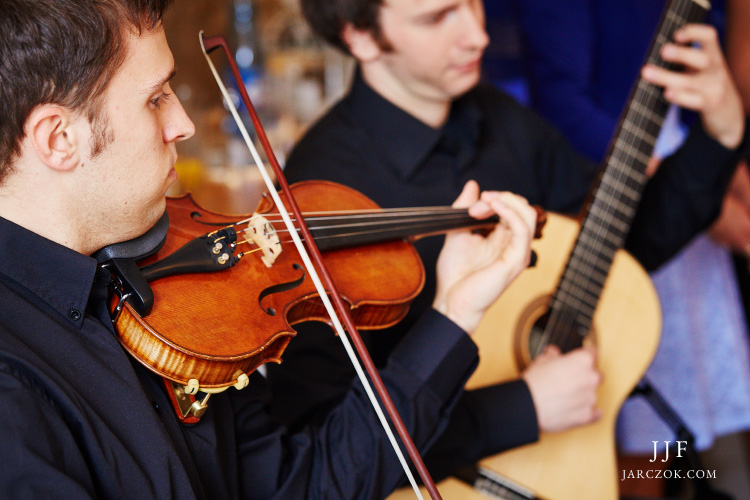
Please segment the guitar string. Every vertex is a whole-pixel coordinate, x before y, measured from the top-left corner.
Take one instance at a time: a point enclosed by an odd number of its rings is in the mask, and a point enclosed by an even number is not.
[[[562,344],[561,349],[569,348],[572,338],[577,345],[577,339],[571,333],[580,313],[562,302],[578,301],[579,306],[584,302],[568,289],[583,290],[582,283],[596,266],[596,261],[601,261],[601,253],[579,246],[577,241],[563,277],[570,273],[574,273],[574,280],[564,279],[556,293],[549,319],[540,342],[538,342],[535,354],[539,355],[548,343]],[[627,180],[644,183],[630,175],[634,171],[632,167],[628,169],[607,168],[603,173],[599,190],[590,207],[579,234],[589,236],[592,220],[588,219],[593,209],[597,211],[594,215],[611,227],[618,207],[602,201],[604,196],[615,197],[624,195],[616,187],[613,180],[628,190]],[[679,26],[684,25],[691,16],[690,7],[695,5],[692,0],[674,0],[674,15],[669,15],[673,8],[669,7],[661,28],[657,33],[654,48],[648,55],[650,63],[657,57],[660,49]],[[622,147],[618,147],[617,142],[630,144],[637,135],[634,131],[624,126],[627,122],[637,126],[636,130],[643,127],[643,122],[653,121],[648,118],[655,113],[640,113],[631,107],[624,116],[620,141],[616,141],[612,149],[608,164],[615,162],[631,166]],[[639,78],[632,102],[643,102],[645,108],[651,110],[663,101],[661,90]],[[608,240],[608,233],[603,233],[601,229],[606,226],[602,223],[593,234],[594,244],[601,246],[602,240]],[[644,170],[643,158],[636,158]],[[664,32],[663,41],[657,38]],[[567,295],[566,299],[560,297],[561,293]],[[681,16],[681,12],[687,11],[685,17]],[[641,138],[640,142],[650,143]],[[605,205],[604,211],[600,206]]]
[[[581,283],[595,266],[592,264],[592,260],[601,260],[593,251],[589,251],[576,244],[576,248],[571,256],[570,263],[570,269],[565,271],[574,273],[574,281],[567,280],[562,282],[558,293],[563,292],[568,298],[566,299],[560,298],[561,302],[570,302],[571,298],[575,301],[581,302],[581,298],[576,298],[570,289],[577,290],[585,290]],[[603,197],[598,195],[603,192],[606,195],[613,196],[608,191],[615,189],[615,194],[622,196],[622,193],[618,193],[612,181],[613,178],[622,182],[622,175],[628,175],[632,168],[627,170],[623,169],[607,169],[603,174],[601,182],[602,189],[593,201],[588,214],[581,229],[581,234],[590,233],[591,223],[590,217],[598,215]],[[558,310],[559,319],[556,318],[552,325],[562,325],[559,329],[555,330],[555,341],[560,344],[562,348],[567,348],[571,338],[576,339],[570,332],[578,319],[579,313],[570,307]],[[654,87],[639,79],[634,97],[634,101],[641,101],[637,97],[646,94],[648,109],[653,109],[654,105],[651,98],[654,97],[658,104],[661,97],[661,93],[653,94]],[[623,121],[621,142],[630,143],[636,134],[632,130],[624,126],[629,120],[632,121],[632,113],[628,110]],[[668,14],[663,25],[669,27],[666,29],[660,29],[658,33],[665,32],[670,35],[672,34],[676,24],[685,22],[679,18],[675,22]],[[603,225],[599,225],[599,232],[594,232],[594,242],[601,244],[602,238],[607,238],[607,233],[602,234],[601,229]],[[612,152],[612,159],[622,161],[622,150],[615,147]],[[604,222],[610,222],[613,215],[610,211],[605,209],[604,212],[605,217],[600,216],[598,217]],[[664,42],[656,45],[649,55],[650,61],[653,56],[658,55],[658,50]],[[642,125],[642,121],[641,116],[636,116],[635,125]],[[567,337],[566,342],[560,342],[560,337]],[[605,179],[608,175],[610,179]],[[568,285],[567,290],[564,285]],[[679,4],[675,10],[680,7]]]
[[[642,94],[645,93],[649,101],[653,97],[658,103],[661,99],[661,93],[654,94],[655,87],[644,83],[644,87],[637,90]],[[575,317],[576,312],[572,311],[565,315],[562,332],[570,331],[578,318]],[[591,259],[597,257],[589,252],[589,256],[585,252],[580,252],[584,255],[578,260],[582,261],[578,263],[579,267],[583,266],[583,271],[594,268],[591,264]],[[671,35],[675,28],[675,24],[685,24],[685,19],[679,17],[678,15],[675,21],[674,16],[670,17],[667,17],[664,24],[666,25],[670,23],[668,34]],[[620,169],[613,172],[613,175],[618,175],[621,181],[623,175],[627,175],[633,169],[627,170]],[[584,276],[578,273],[578,282],[573,284],[580,289],[582,289],[580,282]],[[632,139],[633,132],[630,130],[625,130],[624,137]],[[617,155],[622,155],[622,150],[615,151],[616,155],[614,155],[616,159],[621,160],[621,158],[617,158]],[[649,102],[649,109],[654,108],[654,102]],[[605,186],[605,193],[608,188],[613,187],[612,183]],[[652,50],[652,55],[658,55],[658,52]],[[598,234],[596,238],[601,238],[602,234]],[[693,6],[695,5],[689,2],[689,6]],[[641,122],[641,117],[638,117],[638,121]],[[572,337],[568,337],[569,340]],[[606,232],[604,236],[606,237]]]

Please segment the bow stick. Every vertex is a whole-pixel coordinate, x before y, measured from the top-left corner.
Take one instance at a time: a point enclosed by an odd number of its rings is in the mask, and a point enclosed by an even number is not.
[[[357,358],[339,318],[343,321],[374,385],[425,486],[433,500],[442,500],[438,491],[396,409],[363,342],[346,306],[336,288],[313,238],[297,205],[255,111],[226,41],[222,36],[204,38],[201,30],[199,37],[202,50],[214,77],[261,174],[270,194],[273,198],[307,270],[360,379],[397,456],[418,498],[424,500],[414,477],[408,465]],[[298,223],[299,229],[307,243],[309,252],[305,248],[273,183],[219,75],[208,54],[219,46],[224,50],[242,99],[249,113],[256,131],[282,191],[286,195],[290,208]],[[325,283],[324,287],[316,270],[311,261],[311,255],[317,265]],[[329,294],[335,304],[335,310],[329,299]]]

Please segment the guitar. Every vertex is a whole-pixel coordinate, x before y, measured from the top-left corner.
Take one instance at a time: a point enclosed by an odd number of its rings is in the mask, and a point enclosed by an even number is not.
[[[516,378],[547,345],[555,344],[565,353],[590,341],[597,346],[598,366],[604,377],[598,393],[602,418],[594,424],[560,433],[542,433],[538,442],[482,460],[472,483],[486,497],[503,499],[596,500],[615,500],[618,496],[614,427],[620,407],[649,365],[657,349],[661,326],[658,297],[645,270],[622,248],[647,181],[645,170],[669,106],[659,89],[639,78],[634,86],[579,222],[550,213],[543,238],[531,245],[541,257],[536,267],[525,271],[487,312],[473,338],[480,349],[480,365],[466,387],[471,389]],[[665,9],[647,56],[647,62],[670,68],[659,56],[660,49],[680,26],[701,20],[710,7],[707,0],[672,0]],[[467,498],[467,486],[452,479],[437,485],[445,490],[446,498]]]
[[[604,377],[598,395],[603,417],[594,424],[560,433],[543,433],[538,442],[483,460],[481,466],[533,492],[530,496],[557,500],[616,499],[618,495],[614,434],[615,421],[621,405],[650,364],[657,347],[661,328],[658,298],[647,274],[629,254],[621,250],[647,181],[645,170],[669,106],[659,89],[639,78],[634,86],[579,224],[570,219],[550,214],[543,238],[533,245],[541,257],[537,267],[523,273],[491,308],[473,337],[480,349],[480,364],[467,387],[472,388],[516,378],[547,345],[556,344],[564,353],[590,341],[597,345],[598,365]],[[669,68],[659,56],[660,49],[679,26],[702,19],[709,7],[705,0],[674,0],[666,7],[646,61]],[[530,498],[513,495],[495,498]]]
[[[618,493],[614,438],[614,425],[620,406],[647,368],[657,348],[661,326],[658,297],[645,270],[627,252],[620,250],[615,253],[607,281],[601,292],[589,337],[597,346],[598,364],[604,378],[598,394],[603,417],[593,424],[559,433],[542,433],[538,442],[482,460],[470,485],[451,477],[437,486],[445,500],[494,498],[508,500],[547,500],[616,499]],[[535,328],[534,324],[554,305],[556,297],[569,297],[554,290],[561,274],[559,289],[566,278],[566,259],[573,254],[580,225],[573,219],[549,213],[543,237],[531,244],[540,257],[536,266],[524,271],[487,312],[473,338],[480,350],[480,364],[467,385],[469,389],[515,379],[530,362],[533,349],[546,345],[543,328]],[[564,338],[554,334],[570,347],[581,344],[580,332],[589,332],[588,328],[567,330]],[[388,500],[410,499],[413,492],[399,491]],[[547,325],[556,320],[550,315]]]

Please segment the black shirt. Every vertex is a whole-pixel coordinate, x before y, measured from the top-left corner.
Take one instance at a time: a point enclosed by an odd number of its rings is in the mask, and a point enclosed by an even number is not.
[[[265,411],[271,396],[264,378],[252,373],[249,386],[239,392],[232,388],[211,398],[207,412],[196,426],[179,425],[159,378],[130,358],[119,344],[106,312],[107,276],[97,270],[95,260],[50,241],[0,217],[0,434],[0,497],[10,499],[48,498],[167,499],[246,499],[383,498],[404,476],[361,386],[356,383],[328,419],[316,428],[308,427],[292,435]],[[446,318],[431,309],[414,329],[414,341],[402,344],[381,374],[417,446],[427,447],[442,429],[463,385],[477,363],[476,347],[467,335]],[[423,348],[428,338],[440,339],[434,346]]]
[[[291,182],[313,179],[325,179],[345,184],[364,193],[383,207],[451,205],[467,181],[475,179],[483,190],[507,190],[524,196],[531,202],[554,212],[577,213],[595,177],[596,167],[575,152],[558,132],[531,111],[489,86],[480,85],[453,102],[447,123],[438,130],[430,127],[375,93],[357,73],[350,92],[314,125],[291,153],[284,173]],[[649,270],[661,265],[718,215],[724,190],[739,155],[708,138],[700,127],[696,127],[684,147],[665,161],[657,174],[648,184],[626,246]],[[525,383],[520,380],[475,391],[467,391],[457,407],[448,431],[425,460],[436,477],[456,466],[471,463],[484,456],[538,439],[535,409]],[[273,388],[284,395],[274,401],[274,413],[292,426],[310,419],[322,420],[345,391],[352,378],[352,370],[343,363],[342,351],[325,327],[298,324],[300,342],[291,347],[283,364],[268,371]],[[425,289],[415,302],[405,321],[390,330],[366,334],[370,350],[385,357],[432,301],[435,289],[435,265],[443,238],[431,237],[416,241],[427,272]],[[315,358],[340,360],[309,376],[309,366]]]

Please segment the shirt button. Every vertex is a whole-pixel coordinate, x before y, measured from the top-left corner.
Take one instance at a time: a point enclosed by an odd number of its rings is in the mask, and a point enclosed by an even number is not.
[[[69,313],[69,316],[72,320],[77,321],[81,318],[81,313],[79,310],[75,309],[71,309]]]
[[[154,401],[153,402],[153,406],[156,412],[159,413],[160,413],[160,406],[158,402]]]

